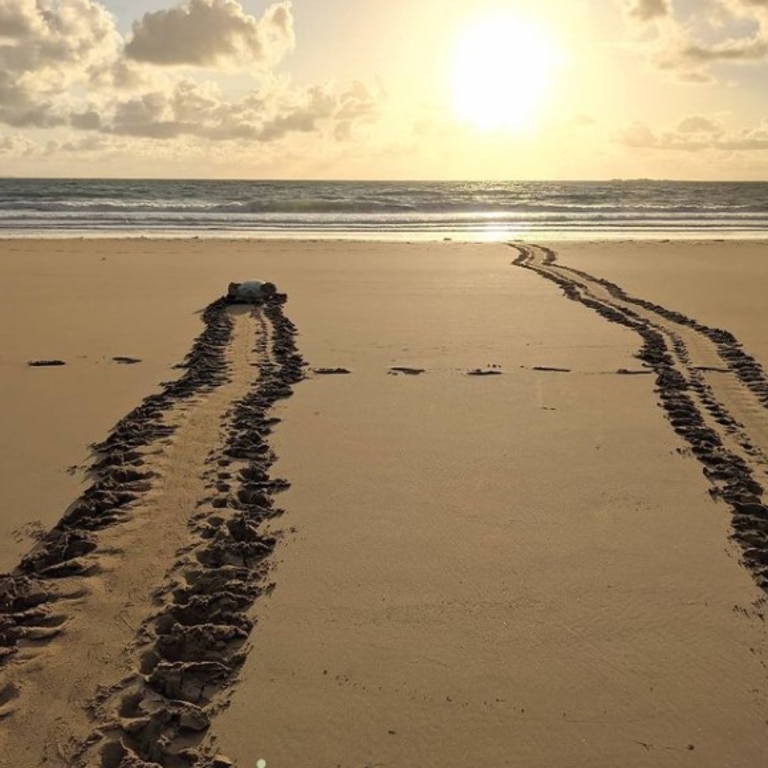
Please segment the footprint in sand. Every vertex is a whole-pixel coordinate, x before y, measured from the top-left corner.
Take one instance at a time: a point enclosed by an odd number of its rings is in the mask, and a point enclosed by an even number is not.
[[[12,714],[15,710],[14,700],[18,698],[20,692],[18,686],[12,683],[9,683],[0,689],[0,720]]]

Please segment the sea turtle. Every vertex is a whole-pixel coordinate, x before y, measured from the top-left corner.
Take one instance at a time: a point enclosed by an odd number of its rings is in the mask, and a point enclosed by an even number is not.
[[[240,282],[230,282],[228,288],[227,297],[230,302],[237,303],[258,303],[263,301],[268,297],[274,295],[277,291],[275,284],[270,282],[255,280]]]

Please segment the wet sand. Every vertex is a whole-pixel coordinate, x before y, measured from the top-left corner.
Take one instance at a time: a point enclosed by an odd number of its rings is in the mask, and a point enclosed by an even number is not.
[[[7,450],[0,465],[11,513],[3,518],[3,567],[14,574],[0,588],[0,633],[6,658],[0,670],[0,765],[215,765],[320,766],[413,765],[756,766],[768,757],[763,571],[768,534],[762,487],[766,472],[764,352],[743,342],[768,311],[750,302],[744,313],[718,290],[718,280],[684,279],[693,252],[676,244],[616,245],[615,268],[604,245],[539,246],[167,241],[3,242],[4,392],[18,451]],[[214,301],[232,278],[273,278],[288,300],[254,312]],[[679,285],[643,270],[649,254],[678,270]],[[28,367],[35,360],[63,359],[63,367]]]

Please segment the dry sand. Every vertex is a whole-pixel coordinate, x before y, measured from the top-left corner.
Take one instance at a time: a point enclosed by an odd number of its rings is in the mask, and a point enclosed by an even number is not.
[[[751,244],[557,244],[554,252],[532,246],[227,241],[8,241],[0,243],[1,395],[6,414],[1,471],[5,512],[0,520],[0,567],[17,575],[0,591],[0,636],[12,652],[0,668],[0,766],[204,765],[219,751],[240,766],[675,766],[754,768],[768,759],[764,597],[767,307],[756,299],[768,269]],[[183,371],[174,370],[204,327],[199,316],[233,278],[272,278],[289,296],[286,304],[252,312],[213,303],[205,316],[206,330]],[[29,368],[28,360],[61,358],[66,366]],[[110,426],[145,399],[105,442]],[[33,538],[62,523],[35,549]],[[125,365],[111,359],[130,355],[143,361]]]

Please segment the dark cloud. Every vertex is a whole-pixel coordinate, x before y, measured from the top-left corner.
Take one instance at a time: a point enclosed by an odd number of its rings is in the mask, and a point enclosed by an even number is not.
[[[191,0],[187,3],[167,10],[144,14],[142,20],[133,24],[133,36],[125,48],[126,55],[133,60],[160,65],[172,65],[213,66],[230,63],[268,65],[280,59],[294,44],[293,22],[290,3],[281,3],[271,6],[260,20],[245,13],[241,5],[233,0]]]
[[[125,101],[117,105],[110,125],[104,128],[116,134],[158,139],[169,139],[195,131],[198,126],[194,123],[187,123],[176,118],[171,108],[167,95],[158,91]]]
[[[101,128],[102,123],[100,114],[94,110],[90,110],[79,113],[75,113],[71,115],[70,120],[72,127],[82,130],[91,131],[95,131]]]
[[[0,38],[24,38],[32,34],[35,24],[41,17],[33,3],[16,0],[0,0]]]
[[[0,122],[16,127],[48,128],[63,124],[64,120],[56,114],[54,105],[49,98],[35,98],[24,85],[8,72],[0,71]]]

